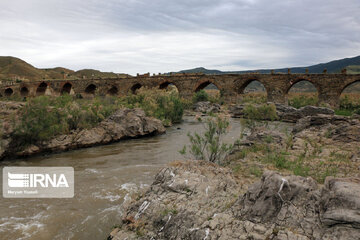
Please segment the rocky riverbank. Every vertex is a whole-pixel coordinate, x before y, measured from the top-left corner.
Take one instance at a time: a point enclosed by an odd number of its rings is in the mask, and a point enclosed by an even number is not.
[[[108,239],[118,240],[123,239],[286,239],[356,239],[360,234],[360,178],[347,178],[343,179],[328,177],[324,185],[320,185],[312,179],[293,175],[283,176],[273,171],[266,171],[259,181],[249,185],[240,181],[227,169],[208,163],[200,161],[175,162],[159,172],[149,190],[126,208],[124,216],[118,227],[113,230]]]
[[[147,117],[142,109],[130,109],[124,108],[119,110],[93,128],[89,129],[76,130],[64,135],[60,135],[48,141],[39,142],[36,144],[29,145],[20,150],[18,148],[11,138],[11,133],[12,131],[10,122],[5,122],[4,127],[0,148],[0,158],[11,157],[19,157],[30,156],[36,154],[48,152],[57,152],[80,148],[106,144],[128,138],[134,138],[165,133],[166,130],[161,121],[151,117]]]
[[[108,239],[263,239],[310,239],[334,240],[360,239],[360,120],[320,113],[302,117],[292,129],[282,129],[276,126],[270,127],[264,124],[251,129],[236,147],[222,167],[208,162],[200,161],[173,162],[157,174],[153,183],[147,191],[142,193],[126,206],[122,219],[117,222]]]
[[[315,116],[319,114],[332,115],[334,115],[334,110],[333,110],[329,108],[310,106],[306,106],[299,109],[297,109],[293,107],[280,104],[273,104],[276,108],[276,114],[278,117],[277,121],[278,120],[286,122],[296,123],[298,120],[304,117],[311,116]],[[246,117],[245,109],[249,104],[239,104],[237,105],[231,105],[229,108],[229,112],[233,118],[241,118]],[[252,105],[256,108],[257,108],[262,105],[256,105],[250,104]],[[263,120],[269,120],[271,119],[267,119],[265,115]],[[272,104],[273,103],[267,103],[268,106]]]

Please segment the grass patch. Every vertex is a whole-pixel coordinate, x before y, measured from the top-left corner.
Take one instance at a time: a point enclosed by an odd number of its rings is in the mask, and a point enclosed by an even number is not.
[[[273,121],[278,119],[279,118],[276,113],[276,106],[273,104],[262,104],[258,105],[248,104],[244,106],[244,117],[248,119],[257,120],[269,120]]]
[[[336,115],[345,116],[351,116],[353,115],[353,111],[348,109],[335,109],[335,113]]]
[[[257,93],[247,93],[243,95],[241,99],[238,100],[238,103],[241,104],[247,103],[258,104],[263,104],[267,102],[267,95],[268,94],[259,92]]]
[[[302,107],[310,105],[314,106],[318,105],[318,98],[317,93],[289,93],[288,98],[288,103],[289,105],[298,109]]]

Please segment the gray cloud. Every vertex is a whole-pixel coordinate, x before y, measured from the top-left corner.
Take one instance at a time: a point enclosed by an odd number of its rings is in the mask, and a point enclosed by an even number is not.
[[[236,70],[310,65],[316,63],[360,54],[360,2],[356,0],[298,0],[275,0],[271,1],[261,0],[178,0],[109,0],[105,1],[97,0],[84,1],[80,0],[15,0],[0,2],[0,37],[1,55],[10,55],[19,57],[39,67],[63,66],[74,69],[95,68],[105,71],[127,72],[133,74],[137,72],[165,72],[200,66],[225,70]]]

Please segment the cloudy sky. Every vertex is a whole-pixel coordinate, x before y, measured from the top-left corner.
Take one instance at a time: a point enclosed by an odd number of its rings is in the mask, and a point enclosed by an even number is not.
[[[210,69],[231,70],[241,70],[263,68],[273,68],[310,65],[331,60],[360,55],[360,0],[198,0],[0,0],[0,56],[16,56],[40,68],[61,66],[76,70],[87,68],[94,68],[104,71],[125,72],[131,74],[149,72],[167,72],[203,66]]]

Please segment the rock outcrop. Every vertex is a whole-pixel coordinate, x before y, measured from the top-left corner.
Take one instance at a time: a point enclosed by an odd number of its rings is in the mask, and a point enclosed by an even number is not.
[[[208,101],[204,102],[198,102],[193,105],[193,111],[198,112],[205,113],[217,113],[221,111],[221,107],[220,105],[216,103],[212,103]]]
[[[319,115],[308,116],[300,119],[294,127],[293,130],[294,133],[300,132],[304,130],[309,128],[316,127],[320,128],[325,126],[326,125],[331,125],[335,127],[337,126],[343,128],[347,128],[351,126],[355,127],[355,128],[360,129],[360,121],[357,119],[353,119],[344,116],[330,115],[319,114]],[[338,133],[340,134],[342,132],[338,129]],[[354,128],[355,131],[354,133],[359,133],[357,129],[357,132]],[[346,131],[344,132],[351,133],[351,131],[350,131]]]
[[[166,130],[161,121],[151,117],[146,117],[145,112],[141,109],[128,109],[124,108],[117,111],[108,118],[100,123],[95,127],[91,129],[76,130],[66,135],[60,135],[48,141],[29,146],[25,149],[21,151],[15,151],[10,147],[12,143],[8,143],[7,148],[0,148],[3,152],[3,155],[11,156],[28,156],[44,152],[56,152],[98,145],[106,144],[128,138],[133,138],[164,133]]]
[[[272,171],[265,172],[260,181],[248,186],[240,184],[227,169],[208,163],[198,161],[194,162],[177,163],[160,171],[150,189],[136,201],[126,207],[123,220],[119,227],[113,230],[109,239],[236,239],[328,239],[359,239],[360,233],[360,179],[356,178],[341,179],[328,177],[324,186],[320,186],[311,178],[306,178],[298,176],[282,176]],[[243,189],[248,187],[247,192]]]
[[[299,109],[297,109],[293,107],[280,104],[275,104],[276,108],[276,113],[279,118],[280,121],[295,123],[300,119],[309,116],[315,116],[321,114],[330,115],[334,115],[334,111],[331,109],[322,107],[308,106],[303,107]],[[232,117],[236,118],[240,118],[244,117],[244,109],[246,105],[247,104],[241,104],[239,105],[234,105],[230,106],[229,111]],[[265,120],[270,120],[268,119],[262,119]]]

